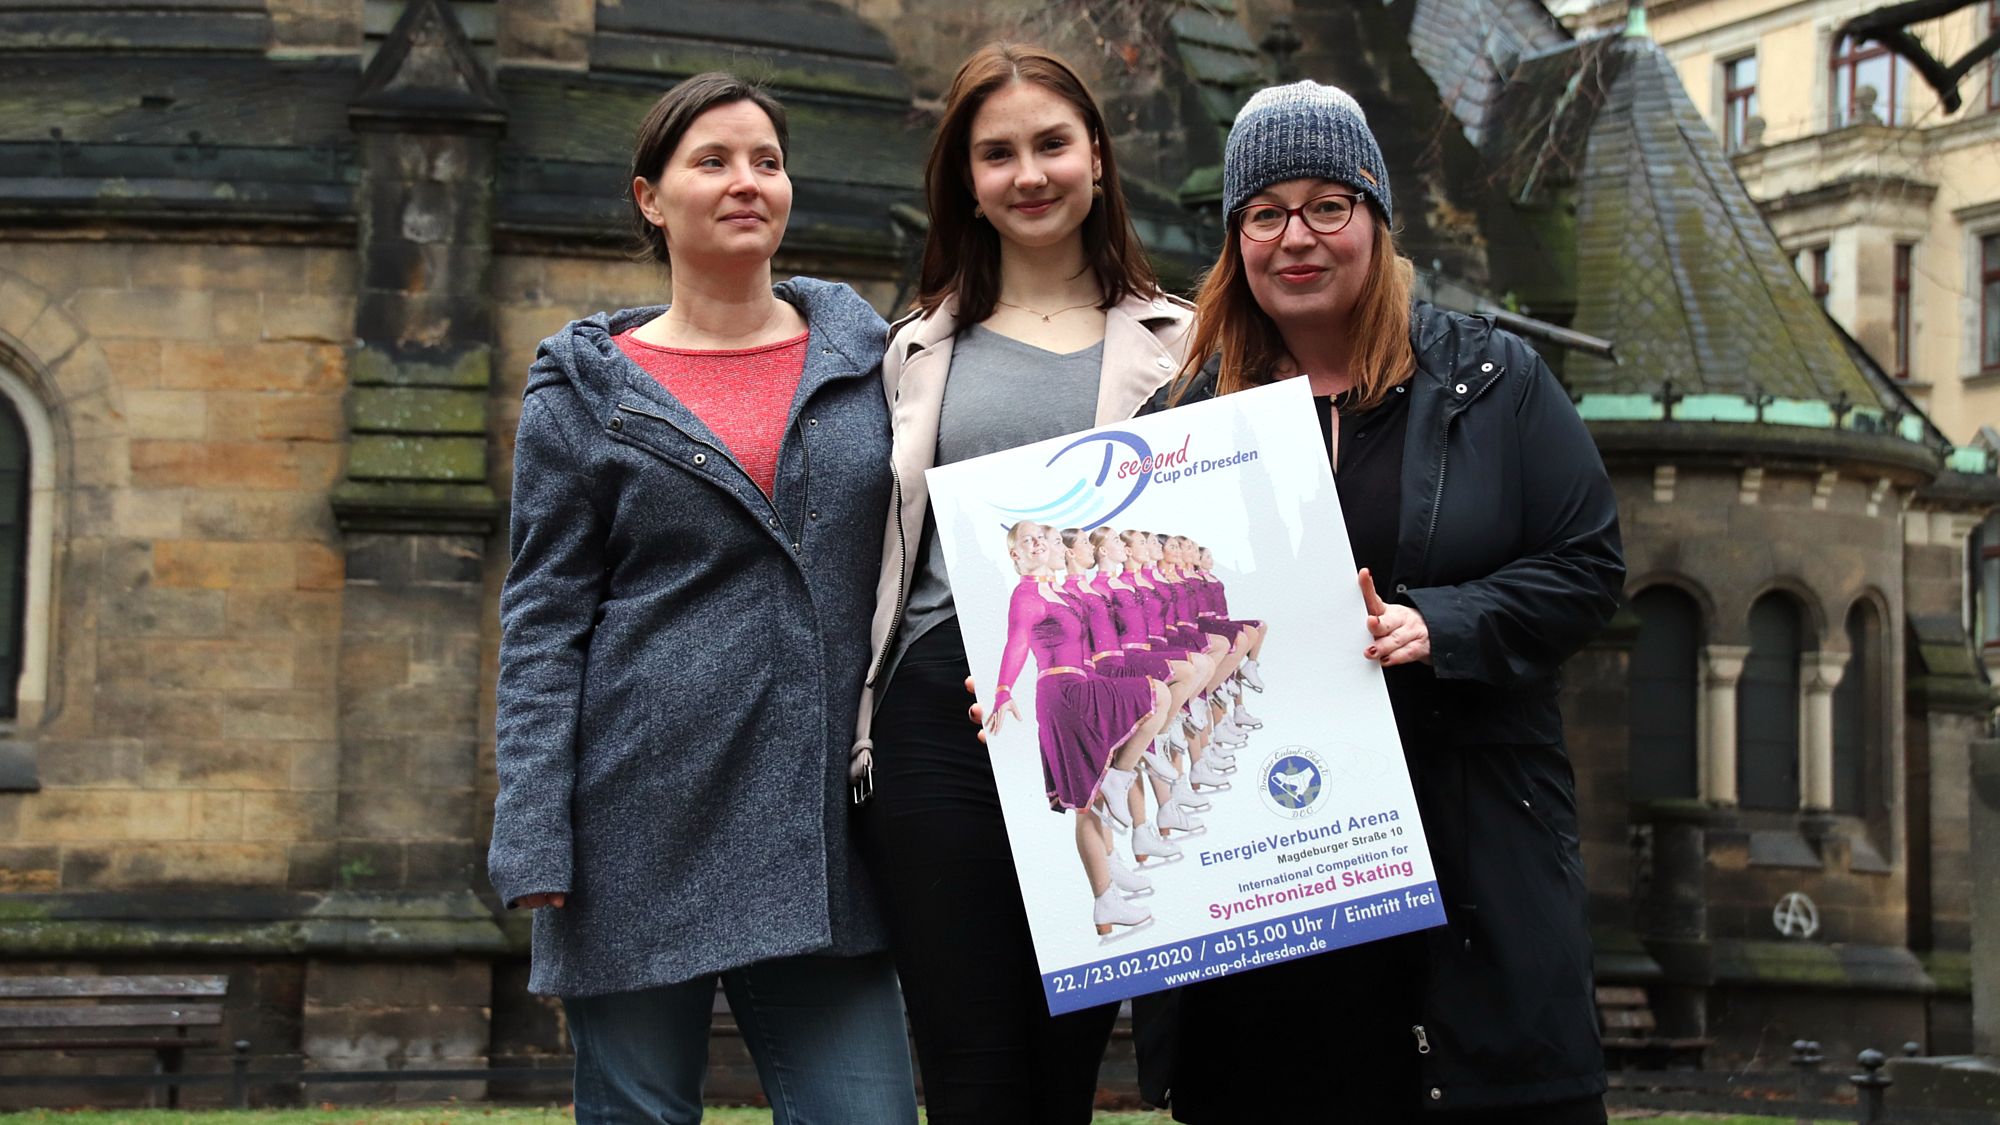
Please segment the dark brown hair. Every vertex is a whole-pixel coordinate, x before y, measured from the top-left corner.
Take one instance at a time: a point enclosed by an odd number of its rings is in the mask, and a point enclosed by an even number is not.
[[[1056,54],[1036,46],[996,43],[980,48],[966,61],[954,78],[926,165],[925,184],[930,226],[919,275],[915,304],[928,316],[953,297],[961,323],[977,323],[992,315],[999,286],[999,236],[990,224],[975,216],[970,171],[970,133],[974,119],[988,97],[1016,81],[1034,82],[1057,94],[1077,110],[1098,150],[1101,193],[1082,225],[1083,252],[1102,292],[1102,308],[1109,308],[1129,295],[1158,296],[1159,286],[1131,224],[1110,141],[1099,106],[1075,71]]]
[[[1221,355],[1217,395],[1271,383],[1285,347],[1276,325],[1257,303],[1245,275],[1238,236],[1233,218],[1216,262],[1206,274],[1196,298],[1195,327],[1186,364],[1177,379],[1172,398],[1176,402],[1211,356]],[[1349,319],[1349,330],[1355,335],[1350,362],[1357,399],[1349,409],[1370,410],[1414,371],[1415,357],[1409,338],[1410,305],[1413,274],[1411,263],[1398,255],[1392,231],[1372,204],[1366,211],[1375,228],[1375,240],[1366,278]]]
[[[719,106],[747,100],[763,111],[770,118],[782,155],[788,159],[789,146],[787,118],[783,107],[763,88],[725,72],[709,72],[685,79],[667,91],[654,104],[638,129],[628,184],[629,201],[642,256],[664,265],[670,260],[664,234],[648,221],[629,185],[632,179],[656,180],[689,128],[705,112]]]

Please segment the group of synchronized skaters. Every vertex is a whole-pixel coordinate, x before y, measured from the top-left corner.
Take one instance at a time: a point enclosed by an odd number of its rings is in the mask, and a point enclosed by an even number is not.
[[[1075,813],[1077,847],[1094,897],[1093,921],[1099,936],[1123,935],[1152,922],[1150,911],[1134,900],[1152,890],[1146,864],[1178,860],[1182,850],[1172,837],[1204,830],[1194,813],[1209,808],[1208,793],[1229,789],[1237,751],[1262,724],[1242,703],[1244,689],[1265,690],[1256,661],[1269,628],[1261,621],[1230,618],[1223,582],[1212,573],[1213,554],[1187,536],[1107,528],[1061,530],[1028,519],[1007,530],[1008,552],[1020,579],[1010,598],[1007,633],[988,730],[996,735],[1008,717],[1021,717],[1011,695],[1030,655],[1038,667],[1034,701],[1048,800],[1053,811]],[[1126,866],[1115,843],[1119,834],[1128,834],[1132,865]],[[1142,769],[1150,784],[1136,784]]]

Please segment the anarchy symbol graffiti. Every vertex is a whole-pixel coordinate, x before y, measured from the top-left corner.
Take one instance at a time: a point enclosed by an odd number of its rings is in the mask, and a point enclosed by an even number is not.
[[[1794,891],[1787,894],[1781,898],[1774,908],[1772,916],[1774,925],[1780,934],[1788,938],[1810,939],[1818,932],[1820,924],[1817,908],[1810,898],[1803,893]]]

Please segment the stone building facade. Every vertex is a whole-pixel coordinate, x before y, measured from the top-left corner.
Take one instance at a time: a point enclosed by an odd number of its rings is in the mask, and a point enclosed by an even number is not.
[[[511,445],[522,381],[541,337],[590,312],[667,300],[667,278],[629,255],[621,191],[638,118],[675,76],[727,65],[776,82],[791,109],[798,204],[779,270],[842,277],[885,310],[895,303],[908,248],[890,208],[913,201],[922,143],[908,87],[879,32],[836,8],[796,4],[254,2],[67,7],[0,3],[0,45],[11,93],[0,108],[0,389],[17,423],[26,540],[18,545],[18,675],[0,757],[0,952],[8,974],[120,968],[229,973],[228,1037],[251,1040],[260,1066],[423,1068],[562,1049],[555,1009],[526,995],[524,921],[497,910],[481,873],[493,791],[491,706]],[[68,1065],[129,1070],[132,1061],[95,1056]]]
[[[1658,46],[1638,37],[1574,38],[1535,0],[1321,0],[943,5],[924,0],[227,0],[63,6],[0,0],[0,403],[0,637],[15,688],[0,763],[0,971],[207,970],[230,974],[229,1028],[271,1066],[419,1068],[551,1057],[564,1047],[559,1010],[525,994],[526,927],[494,903],[480,869],[492,798],[492,696],[511,446],[521,382],[539,340],[578,315],[666,299],[667,279],[627,256],[621,193],[632,127],[674,77],[721,65],[772,81],[791,110],[797,204],[780,270],[847,279],[886,313],[906,298],[927,117],[961,55],[997,32],[1032,35],[1083,61],[1105,100],[1148,245],[1168,279],[1190,281],[1221,227],[1213,206],[1222,134],[1242,97],[1274,75],[1303,73],[1353,89],[1385,141],[1408,252],[1429,295],[1536,331],[1606,452],[1625,519],[1631,611],[1570,666],[1565,699],[1604,980],[1642,984],[1668,1031],[1714,1038],[1713,1060],[1757,1065],[1796,1035],[1954,1046],[1963,1038],[1970,854],[1963,778],[1993,701],[1965,622],[1966,537],[2000,498],[1991,460],[1819,313]],[[1794,890],[1818,905],[1812,937],[1778,936],[1772,906]]]

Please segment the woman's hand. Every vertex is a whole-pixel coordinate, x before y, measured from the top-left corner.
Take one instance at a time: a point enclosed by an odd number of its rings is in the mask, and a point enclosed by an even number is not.
[[[968,676],[965,681],[965,687],[969,695],[973,695],[975,700],[968,708],[968,715],[972,723],[979,728],[977,738],[983,745],[986,741],[985,718],[985,708],[976,700],[976,686],[972,677]]]
[[[1387,604],[1378,596],[1369,568],[1359,570],[1358,581],[1368,615],[1366,624],[1375,641],[1365,649],[1364,655],[1386,667],[1418,662],[1430,663],[1431,653],[1428,627],[1421,614],[1414,608],[1398,604]]]
[[[525,895],[515,901],[514,906],[521,909],[534,909],[546,906],[560,909],[566,904],[566,894],[561,892],[553,893],[540,893]]]
[[[1004,719],[1009,715],[1018,721],[1021,717],[1017,706],[1009,696],[1004,702],[998,703],[984,725],[984,731],[980,734],[981,742],[985,741],[987,735],[997,735],[1002,728]]]

